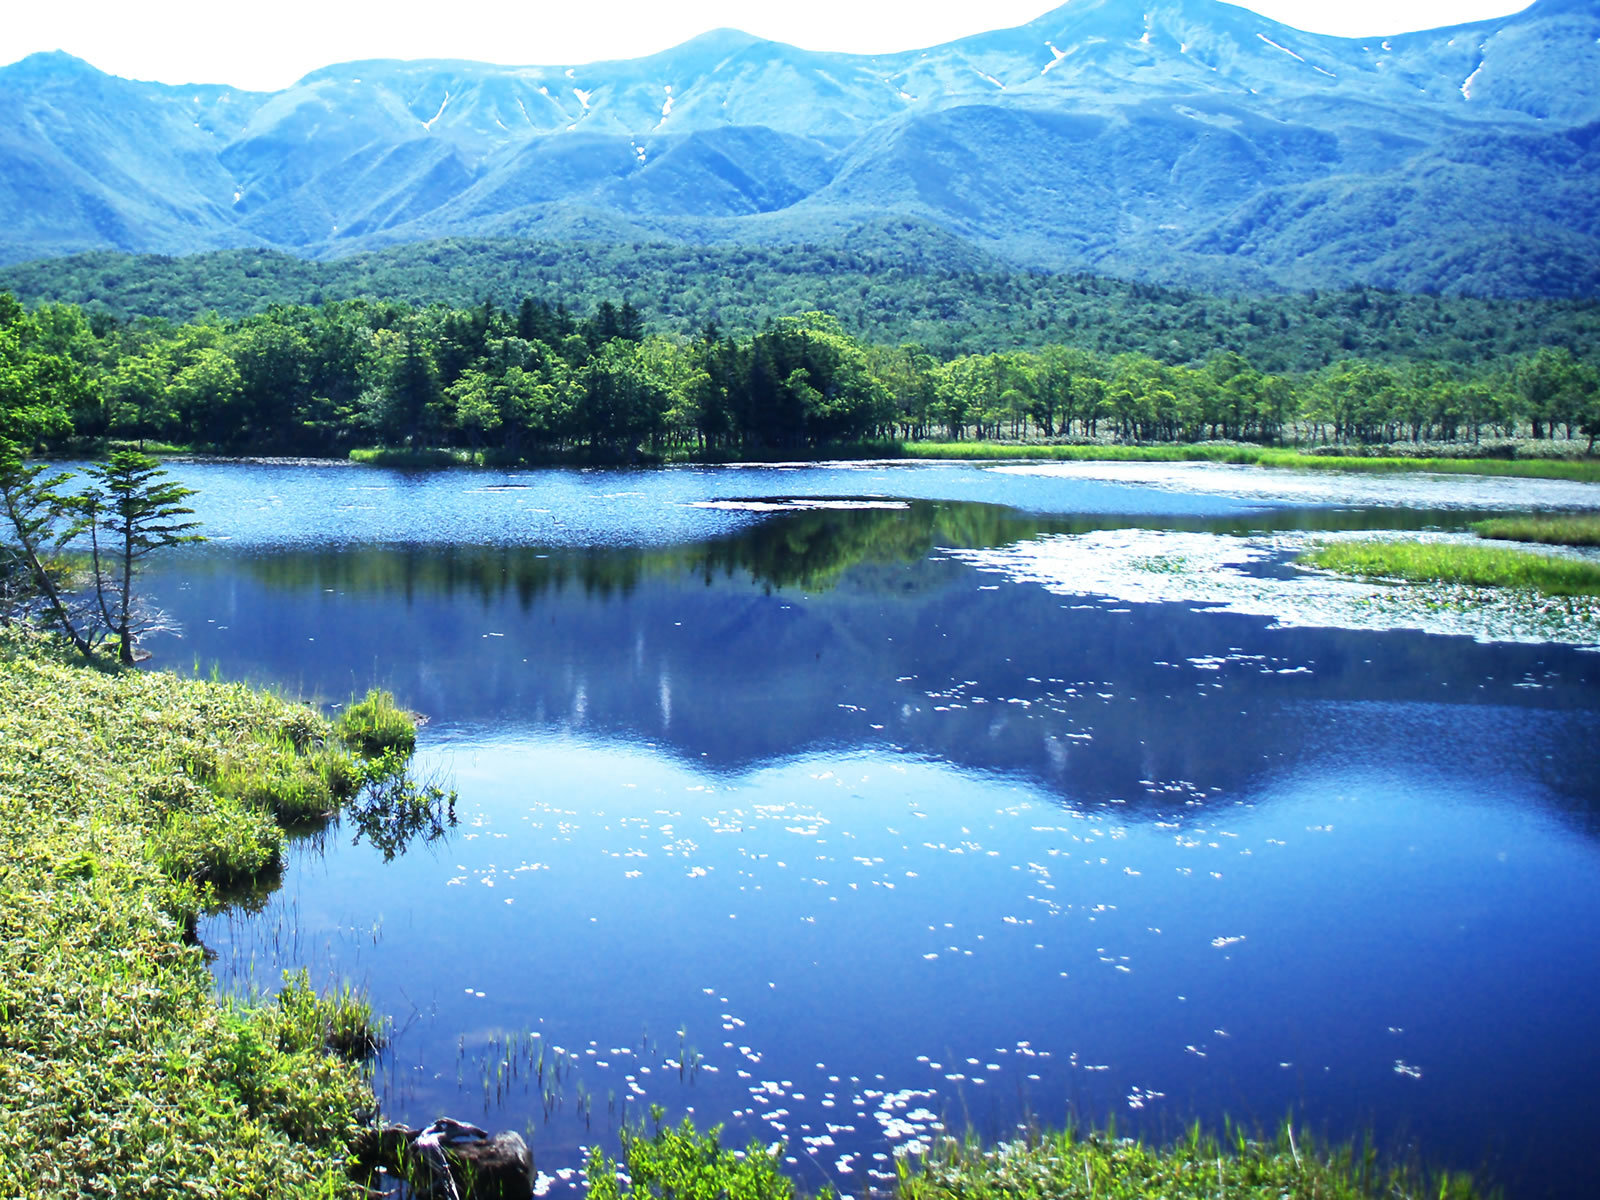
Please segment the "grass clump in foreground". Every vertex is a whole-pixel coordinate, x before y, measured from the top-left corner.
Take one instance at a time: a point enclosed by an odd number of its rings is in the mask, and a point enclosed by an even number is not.
[[[1329,1151],[1317,1147],[1286,1124],[1274,1140],[1255,1141],[1231,1127],[1223,1140],[1203,1135],[1197,1125],[1179,1143],[1161,1148],[1104,1134],[1081,1136],[1073,1130],[1038,1136],[986,1150],[977,1143],[943,1139],[922,1159],[897,1158],[896,1200],[1220,1200],[1291,1197],[1300,1200],[1472,1200],[1480,1194],[1469,1176],[1452,1174],[1429,1177],[1416,1168],[1383,1166],[1374,1152],[1345,1147]],[[625,1169],[619,1179],[618,1164],[594,1149],[588,1164],[589,1200],[795,1200],[795,1185],[777,1169],[774,1157],[757,1142],[741,1153],[720,1147],[717,1128],[699,1135],[688,1120],[676,1129],[662,1126],[656,1106],[654,1135],[623,1131]]]
[[[1315,545],[1301,556],[1301,561],[1312,566],[1356,576],[1528,590],[1552,596],[1600,596],[1600,564],[1505,548],[1443,542],[1389,541],[1343,541]]]
[[[1600,514],[1536,514],[1490,519],[1474,523],[1471,528],[1482,538],[1574,546],[1600,546]]]
[[[25,630],[0,630],[0,1095],[0,1196],[169,1196],[194,1192],[242,1197],[354,1195],[342,1165],[349,1140],[374,1107],[369,1075],[360,1061],[380,1037],[370,1010],[353,994],[320,997],[304,976],[289,980],[281,997],[250,1003],[218,999],[200,948],[185,934],[220,884],[254,879],[276,867],[284,844],[275,804],[247,790],[221,786],[263,755],[274,777],[292,755],[308,773],[321,774],[336,754],[330,725],[311,711],[245,688],[127,670],[96,671]]]

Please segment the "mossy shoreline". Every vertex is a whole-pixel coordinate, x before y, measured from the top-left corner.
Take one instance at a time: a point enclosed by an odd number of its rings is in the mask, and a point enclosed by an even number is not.
[[[94,669],[37,634],[0,629],[0,1094],[0,1196],[168,1196],[186,1193],[299,1197],[349,1194],[343,1161],[349,1140],[375,1109],[370,1074],[360,1060],[373,1044],[370,1013],[352,994],[324,997],[304,974],[287,979],[279,994],[244,1003],[219,997],[192,929],[197,915],[215,904],[214,886],[271,876],[282,856],[283,823],[334,806],[362,771],[339,747],[333,726],[308,708],[239,686],[137,671]]]
[[[191,929],[221,880],[271,875],[282,852],[283,824],[349,794],[367,769],[341,751],[341,742],[376,749],[386,772],[410,743],[393,698],[374,693],[338,728],[312,710],[245,687],[132,670],[93,668],[32,631],[0,628],[0,1090],[0,1197],[226,1195],[232,1197],[354,1197],[368,1194],[347,1173],[350,1143],[378,1115],[367,1057],[382,1034],[365,1002],[345,988],[324,996],[302,971],[273,996],[243,1002],[219,996]],[[1389,1169],[1348,1148],[1322,1152],[1285,1134],[1263,1140],[1202,1138],[1196,1129],[1189,1138],[1159,1149],[1108,1136],[1042,1135],[997,1150],[949,1142],[923,1161],[903,1164],[896,1194],[903,1200],[958,1194],[981,1200],[1029,1197],[1238,1197],[1277,1194],[1351,1199],[1475,1195],[1469,1179]],[[623,1137],[632,1185],[664,1200],[792,1200],[797,1189],[758,1148],[730,1154],[709,1134],[659,1128]],[[589,1179],[595,1200],[618,1197],[614,1165]]]

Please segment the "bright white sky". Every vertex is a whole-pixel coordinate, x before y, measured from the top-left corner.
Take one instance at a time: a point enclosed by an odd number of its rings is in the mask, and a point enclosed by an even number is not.
[[[318,67],[363,58],[457,58],[505,64],[565,65],[651,54],[723,25],[811,49],[874,53],[919,48],[988,30],[1023,24],[1055,6],[1048,0],[780,0],[396,0],[381,5],[340,0],[273,0],[266,4],[187,0],[62,0],[56,3],[11,3],[0,27],[0,65],[37,51],[63,49],[114,75],[173,83],[212,82],[259,90],[278,90]],[[1525,6],[1527,0],[1249,0],[1245,6],[1298,29],[1355,37],[1385,35],[1505,15]]]

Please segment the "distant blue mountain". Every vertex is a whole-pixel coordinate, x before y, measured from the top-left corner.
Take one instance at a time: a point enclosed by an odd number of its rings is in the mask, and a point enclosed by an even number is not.
[[[943,230],[1011,263],[1185,283],[1304,287],[1365,283],[1402,289],[1524,295],[1600,288],[1600,2],[1543,0],[1513,17],[1376,40],[1309,35],[1216,0],[1075,0],[1030,23],[923,50],[878,56],[815,53],[721,29],[646,59],[567,66],[507,67],[457,61],[367,61],[327,67],[274,94],[138,83],[107,76],[65,53],[33,55],[0,71],[0,262],[100,249],[171,253],[250,244],[321,256],[460,235],[775,243],[829,240],[884,215],[907,216],[906,229]]]

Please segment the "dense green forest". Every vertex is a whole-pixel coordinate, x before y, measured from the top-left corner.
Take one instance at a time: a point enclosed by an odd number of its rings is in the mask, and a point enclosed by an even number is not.
[[[525,297],[591,314],[603,300],[629,299],[649,314],[650,331],[691,337],[711,322],[734,334],[753,335],[770,319],[814,310],[831,312],[850,335],[872,344],[916,344],[938,357],[1065,345],[1102,354],[1140,353],[1168,363],[1195,363],[1218,349],[1240,353],[1263,372],[1310,372],[1349,356],[1387,363],[1423,358],[1461,365],[1486,364],[1549,346],[1592,360],[1600,349],[1600,302],[1488,300],[1356,290],[1295,294],[1215,295],[1095,277],[1019,270],[956,239],[897,236],[890,225],[864,227],[836,243],[780,247],[450,239],[319,262],[265,250],[234,250],[180,257],[95,253],[0,268],[0,284],[27,304],[77,302],[97,320],[157,317],[184,323],[211,313],[236,320],[281,304],[318,306],[327,301],[353,299],[465,308],[487,301],[512,309]]]
[[[813,312],[771,319],[749,335],[729,335],[710,323],[691,335],[649,331],[647,316],[630,302],[603,301],[585,317],[531,296],[509,309],[488,301],[466,308],[355,300],[273,307],[238,319],[115,321],[63,303],[27,308],[0,292],[0,439],[32,448],[70,450],[87,439],[151,440],[221,451],[338,455],[360,446],[459,447],[519,459],[574,455],[601,462],[688,455],[751,456],[799,453],[856,442],[935,438],[1356,443],[1560,436],[1590,449],[1600,429],[1600,371],[1593,356],[1548,346],[1503,360],[1471,365],[1425,357],[1391,362],[1343,355],[1315,371],[1274,373],[1235,351],[1215,349],[1200,359],[1129,352],[1109,354],[1063,344],[942,357],[917,344],[875,344],[852,335],[832,314]]]

